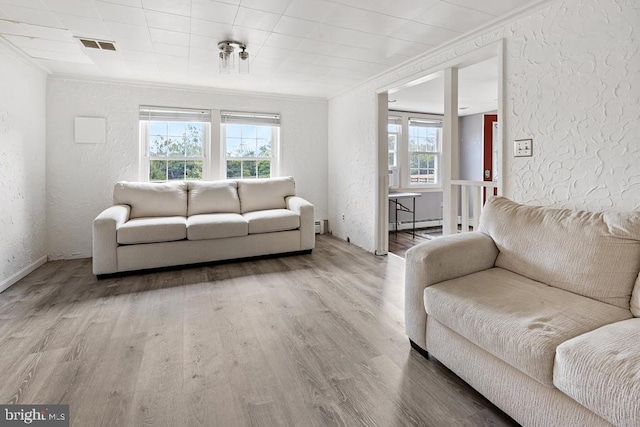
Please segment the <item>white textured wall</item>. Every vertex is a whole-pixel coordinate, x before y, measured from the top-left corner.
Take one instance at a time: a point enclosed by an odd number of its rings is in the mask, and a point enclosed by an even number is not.
[[[46,73],[25,62],[0,42],[0,283],[27,267],[46,255],[46,228],[45,119]]]
[[[48,248],[50,258],[55,259],[91,256],[91,224],[96,215],[111,204],[114,183],[119,180],[137,181],[139,160],[138,113],[140,105],[202,108],[281,113],[281,174],[295,176],[298,194],[315,204],[317,219],[327,218],[327,101],[311,98],[297,98],[250,94],[239,92],[232,95],[220,92],[165,88],[54,78],[49,78],[47,92]],[[107,144],[74,144],[74,120],[76,116],[106,117],[107,123]]]
[[[420,59],[371,81],[329,101],[329,138],[330,178],[329,219],[335,234],[342,238],[349,236],[354,243],[370,251],[374,249],[374,180],[376,143],[375,135],[376,121],[375,90],[504,38],[505,42],[505,139],[505,194],[519,202],[591,209],[640,209],[640,3],[636,0],[568,0],[553,2],[532,14],[442,52]],[[526,137],[534,140],[534,157],[513,159],[512,140]],[[359,218],[342,223],[338,220],[344,211]]]

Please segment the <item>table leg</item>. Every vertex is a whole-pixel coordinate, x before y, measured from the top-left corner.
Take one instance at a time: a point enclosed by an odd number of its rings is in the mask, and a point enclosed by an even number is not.
[[[415,239],[415,197],[413,197],[413,206],[412,210],[413,220],[413,237],[411,238]]]

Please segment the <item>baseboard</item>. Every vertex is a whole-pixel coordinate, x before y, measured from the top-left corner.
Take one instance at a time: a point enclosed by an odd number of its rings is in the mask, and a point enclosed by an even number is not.
[[[420,228],[437,227],[442,226],[442,219],[433,219],[431,220],[416,220],[416,225],[415,223],[416,228]],[[414,227],[412,221],[400,221],[397,230],[410,230]],[[393,223],[389,223],[389,230],[391,231],[395,230]]]
[[[1,282],[0,283],[0,292],[4,291],[17,282],[47,262],[47,256],[44,256],[35,261]]]

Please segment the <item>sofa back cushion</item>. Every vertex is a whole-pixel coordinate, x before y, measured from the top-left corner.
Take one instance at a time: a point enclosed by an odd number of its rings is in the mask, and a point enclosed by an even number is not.
[[[480,231],[490,236],[500,251],[495,265],[548,285],[621,307],[629,310],[632,291],[640,270],[640,212],[617,213],[611,212],[589,212],[564,209],[520,205],[503,197],[494,197],[487,202],[480,218]]]
[[[170,216],[187,216],[187,183],[182,181],[161,183],[135,182],[130,182],[122,181],[117,183],[114,188],[113,200],[114,204],[123,204],[131,206],[130,218]]]
[[[240,200],[241,212],[243,213],[261,210],[276,209],[282,209],[286,208],[285,198],[289,196],[295,196],[295,183],[293,177],[284,177],[280,178],[254,179],[238,180],[238,192]]]
[[[224,213],[240,213],[240,202],[237,189],[237,182],[233,180],[224,180],[220,181],[188,181],[188,216],[201,214]]]

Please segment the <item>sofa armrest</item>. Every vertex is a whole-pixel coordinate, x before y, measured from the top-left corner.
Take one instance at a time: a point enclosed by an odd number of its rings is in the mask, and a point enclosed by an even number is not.
[[[313,204],[302,198],[297,196],[290,196],[285,199],[286,203],[286,208],[300,215],[301,246],[300,250],[312,250],[315,246],[315,217]]]
[[[491,237],[479,232],[471,232],[446,236],[425,242],[413,247],[406,252],[405,277],[405,326],[407,334],[411,341],[426,350],[426,323],[427,317],[424,305],[424,289],[431,285],[487,269],[493,267],[499,251]]]
[[[117,260],[117,228],[128,220],[130,215],[130,205],[115,205],[106,209],[97,216],[93,222],[93,273],[97,275],[104,274],[114,273],[118,271]]]

